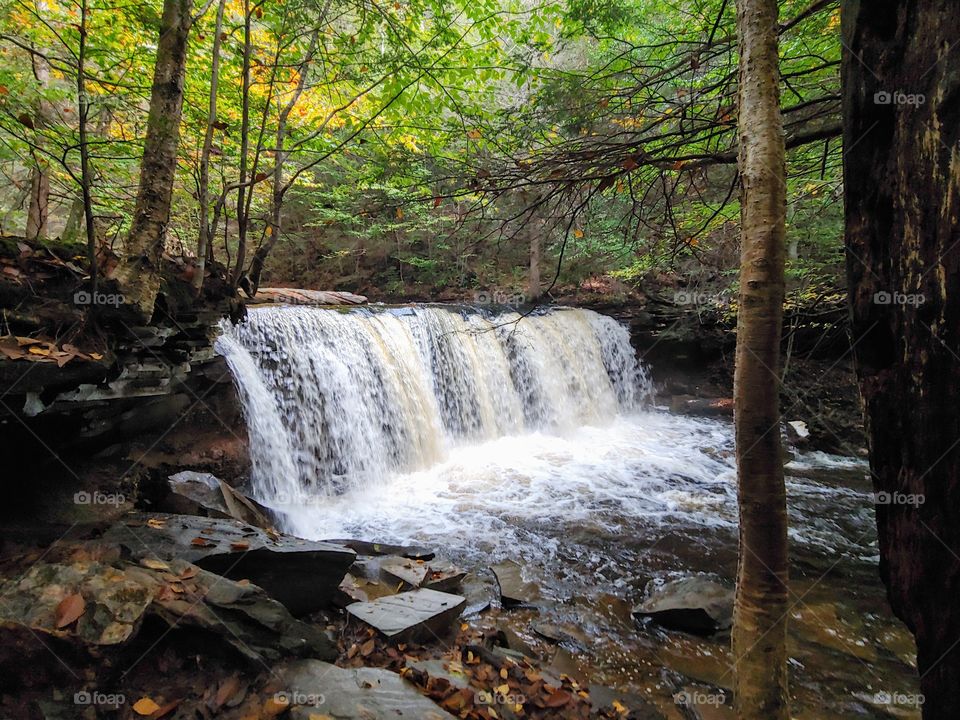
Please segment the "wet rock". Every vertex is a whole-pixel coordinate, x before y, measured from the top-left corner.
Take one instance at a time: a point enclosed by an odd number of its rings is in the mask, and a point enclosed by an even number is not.
[[[349,548],[353,550],[360,556],[379,557],[393,555],[414,560],[431,560],[435,557],[435,553],[432,549],[416,546],[395,545],[383,543],[377,543],[353,539],[331,539],[324,542]]]
[[[493,571],[500,589],[500,595],[504,607],[513,607],[521,605],[528,605],[541,598],[539,588],[535,583],[524,581],[521,566],[512,560],[507,560],[491,567]]]
[[[734,403],[731,398],[700,398],[680,395],[671,397],[671,412],[682,415],[712,417],[733,417]]]
[[[421,587],[430,572],[430,567],[425,562],[403,558],[386,558],[380,562],[380,568],[382,573],[388,581],[404,583],[409,586],[415,588]]]
[[[537,658],[538,655],[523,638],[506,623],[501,621],[497,623],[497,632],[494,639],[500,646],[516,652],[527,658]]]
[[[805,422],[798,420],[786,422],[785,425],[786,433],[789,440],[796,445],[806,444],[810,438],[810,432]]]
[[[190,471],[183,471],[168,478],[169,487],[174,494],[187,501],[193,503],[196,508],[193,514],[224,518],[230,518],[265,529],[272,529],[272,523],[267,509],[212,474]]]
[[[633,609],[634,616],[648,617],[664,627],[699,634],[708,634],[731,627],[734,598],[734,591],[704,576],[695,576],[669,582],[652,591],[647,599]]]
[[[715,688],[697,685],[687,685],[674,695],[674,701],[678,706],[683,708],[697,720],[736,720],[737,715],[734,710],[731,694]]]
[[[594,711],[608,710],[608,714],[618,717],[624,716],[632,720],[663,720],[664,716],[644,698],[634,693],[622,692],[600,685],[589,685],[589,692],[591,704]]]
[[[462,591],[467,600],[467,606],[463,614],[469,617],[483,612],[490,608],[494,600],[498,595],[498,589],[494,579],[489,577],[490,573],[485,573],[480,575],[468,574],[462,582]]]
[[[341,668],[331,664],[314,660],[306,660],[287,665],[279,671],[283,692],[290,704],[289,717],[295,720],[307,720],[318,717],[328,717],[334,720],[396,720],[401,717],[416,720],[450,720],[453,716],[444,711],[395,673],[383,669],[369,668]]]
[[[419,588],[431,589],[443,592],[451,591],[459,587],[467,573],[448,562],[440,560],[423,561],[398,557],[388,557],[382,559],[379,564],[381,573],[385,580],[394,583],[401,583],[412,588]]]
[[[536,622],[532,624],[531,628],[537,635],[554,643],[562,643],[580,648],[586,648],[589,644],[589,639],[585,633],[575,626],[567,624],[561,625],[555,624],[548,622]]]
[[[247,579],[262,588],[295,615],[303,615],[332,605],[334,594],[356,555],[352,550],[327,543],[309,541],[256,528],[234,520],[175,515],[150,514],[138,516],[113,526],[104,534],[104,539],[122,544],[136,558],[151,558],[163,560],[182,559],[233,580]]]
[[[360,602],[349,605],[346,609],[349,614],[375,628],[388,638],[399,641],[414,640],[429,641],[443,635],[458,617],[466,605],[465,597],[425,589],[421,589],[392,596],[380,598],[371,602]]]

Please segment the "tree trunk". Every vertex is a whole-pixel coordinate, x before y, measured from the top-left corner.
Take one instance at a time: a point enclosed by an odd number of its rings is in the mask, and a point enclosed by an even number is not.
[[[960,36],[960,15],[953,0],[875,0],[869,3],[847,0],[843,10],[844,53],[843,71],[847,266],[855,356],[868,433],[881,559],[880,569],[894,611],[916,635],[924,718],[960,718],[960,614],[954,610],[960,593],[960,412],[960,236],[957,214],[960,198],[960,58],[956,46]]]
[[[49,163],[41,157],[42,154],[36,147],[31,154],[34,164],[31,174],[30,198],[25,235],[29,240],[46,240],[49,211],[50,183]],[[33,72],[39,86],[46,91],[50,78],[50,67],[45,59],[34,55],[31,59]],[[40,130],[45,127],[51,114],[48,101],[40,100],[35,109],[35,127]],[[41,0],[38,4],[38,9],[47,10],[47,4]],[[42,143],[41,134],[36,141]]]
[[[125,254],[114,273],[126,299],[145,321],[151,317],[159,288],[160,268],[176,170],[188,37],[191,21],[192,0],[164,0],[144,150],[141,167],[138,195],[131,226],[126,242]]]
[[[252,13],[249,0],[244,1],[244,47],[242,61],[242,96],[240,162],[237,195],[237,223],[238,233],[237,256],[231,279],[232,287],[237,287],[244,270],[246,254],[248,220],[246,192],[253,193],[253,187],[247,187],[247,175],[249,144],[250,118],[251,56]]]
[[[740,58],[739,89],[739,157],[742,191],[740,287],[735,374],[735,423],[740,515],[740,547],[733,635],[735,666],[735,699],[740,720],[788,720],[786,625],[788,590],[787,512],[779,424],[779,369],[784,290],[785,238],[785,149],[780,107],[776,0],[736,0]]]
[[[79,47],[77,59],[78,122],[79,126],[79,148],[81,163],[81,193],[84,215],[86,238],[88,269],[90,276],[90,289],[92,296],[96,297],[98,289],[98,272],[96,256],[97,246],[91,190],[92,180],[89,155],[88,126],[89,105],[86,92],[86,62],[88,5],[87,0],[81,0],[81,14]],[[96,306],[90,305],[91,310]]]
[[[45,162],[35,157],[35,163],[31,173],[31,178],[29,204],[25,236],[31,240],[42,240],[46,238],[50,187],[49,180],[49,170]]]
[[[542,233],[543,223],[533,221],[528,225],[529,241],[529,264],[528,287],[528,302],[536,302],[541,296],[541,279],[540,270]]]
[[[196,267],[193,283],[195,289],[199,294],[203,285],[208,248],[212,247],[212,228],[209,216],[209,170],[215,125],[217,121],[217,99],[219,83],[219,68],[222,42],[223,22],[226,0],[219,0],[216,18],[212,55],[208,118],[201,155],[199,171],[199,186],[198,191],[200,222]]]

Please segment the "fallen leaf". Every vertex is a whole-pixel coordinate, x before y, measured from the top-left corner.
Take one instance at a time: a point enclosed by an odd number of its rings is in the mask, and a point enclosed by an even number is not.
[[[166,521],[159,519],[152,518],[147,520],[147,525],[152,528],[159,529],[166,527]]]
[[[206,538],[202,537],[196,537],[191,541],[191,545],[197,547],[204,547],[202,548],[211,547],[215,544]]]
[[[136,702],[133,706],[133,710],[139,715],[144,716],[150,716],[160,710],[160,706],[149,697],[143,697]]]
[[[290,702],[288,698],[282,694],[278,694],[273,697],[267,699],[264,704],[262,713],[265,718],[274,718],[278,716],[288,709]]]
[[[550,695],[545,701],[545,706],[551,708],[556,708],[561,707],[569,702],[573,697],[567,692],[563,690],[557,690]]]
[[[234,551],[245,551],[249,549],[249,543],[245,542],[232,542],[230,548]]]
[[[141,560],[141,564],[149,569],[160,571],[169,571],[170,569],[169,565],[165,562],[154,558],[145,558]]]
[[[55,612],[55,624],[57,629],[61,629],[70,625],[81,617],[85,611],[85,602],[82,596],[78,592],[65,597],[58,605]]]

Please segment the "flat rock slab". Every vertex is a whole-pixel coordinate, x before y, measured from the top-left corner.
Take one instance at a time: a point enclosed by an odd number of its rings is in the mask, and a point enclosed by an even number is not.
[[[137,559],[148,558],[163,560],[183,559],[209,571],[233,580],[247,579],[262,588],[295,615],[303,615],[332,605],[334,595],[347,570],[356,558],[355,551],[328,543],[310,541],[266,531],[234,520],[179,515],[145,514],[117,523],[104,534],[104,540],[121,544]]]
[[[699,634],[708,634],[731,627],[733,614],[734,590],[704,576],[695,576],[669,582],[651,592],[648,598],[632,610],[635,616],[648,617],[664,627]]]
[[[392,596],[380,598],[371,602],[360,602],[349,605],[346,609],[349,614],[375,628],[388,638],[400,641],[411,640],[431,640],[445,633],[467,604],[465,597],[425,589],[421,589]]]
[[[306,660],[292,663],[280,669],[279,673],[285,696],[291,702],[289,717],[298,720],[329,717],[333,720],[452,720],[453,716],[443,710],[395,673],[383,669],[369,668],[342,668],[322,661]]]
[[[491,567],[496,577],[500,590],[501,599],[505,607],[510,607],[530,604],[541,598],[539,587],[534,583],[528,582],[523,579],[521,566],[514,561],[508,560]]]
[[[430,567],[425,562],[403,558],[385,558],[380,564],[381,571],[388,581],[405,583],[412,587],[421,587],[430,572]]]
[[[467,573],[451,563],[436,559],[428,561],[411,559],[399,557],[384,557],[379,564],[380,571],[385,580],[394,584],[402,583],[412,588],[422,588],[445,592],[453,591],[460,586]]]

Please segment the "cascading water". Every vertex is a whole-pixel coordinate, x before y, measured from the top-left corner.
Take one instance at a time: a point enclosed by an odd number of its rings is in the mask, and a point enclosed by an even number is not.
[[[629,612],[649,582],[692,572],[709,572],[732,584],[738,559],[737,502],[732,424],[727,420],[675,416],[644,402],[650,384],[635,360],[626,330],[611,319],[583,310],[559,309],[531,317],[438,307],[350,310],[279,307],[251,310],[247,323],[225,327],[217,345],[232,369],[247,415],[254,495],[281,513],[284,529],[310,539],[356,537],[364,540],[427,545],[474,574],[473,593],[484,596],[489,565],[508,558],[522,564],[524,578],[538,584],[544,597],[541,619],[579,634],[583,657],[597,683],[622,686],[675,708],[672,684],[663,682],[665,661],[696,677],[727,677],[707,661],[724,657],[724,638],[691,647],[688,640],[637,628]],[[840,597],[866,635],[889,638],[895,631],[878,585],[873,492],[862,460],[805,452],[786,466],[796,592],[816,611],[815,624],[840,612]],[[826,701],[831,717],[843,715],[854,695],[873,696],[877,687],[903,687],[904,666],[884,649],[865,675],[862,660],[839,664],[835,654],[803,639],[799,657],[811,659],[791,686],[817,718]],[[840,623],[820,633],[832,649],[850,628]],[[514,630],[528,633],[522,613]]]
[[[472,309],[425,307],[342,311],[307,307],[272,307],[251,310],[247,322],[234,326],[225,323],[216,348],[226,357],[242,396],[250,439],[253,492],[265,503],[282,512],[316,499],[382,481],[393,473],[423,469],[443,460],[452,447],[531,431],[564,432],[585,425],[606,423],[623,411],[636,409],[650,388],[645,373],[636,360],[626,329],[609,317],[581,309],[561,309],[522,318],[515,313],[492,315]]]

